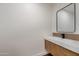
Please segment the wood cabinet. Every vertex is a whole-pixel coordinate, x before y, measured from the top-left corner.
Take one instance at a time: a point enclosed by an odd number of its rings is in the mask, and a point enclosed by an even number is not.
[[[76,53],[67,49],[63,48],[62,48],[64,56],[79,56],[79,54]]]
[[[78,54],[74,52],[64,48],[58,45],[51,42],[47,40],[45,40],[45,49],[50,53],[55,56],[79,56],[79,54]]]

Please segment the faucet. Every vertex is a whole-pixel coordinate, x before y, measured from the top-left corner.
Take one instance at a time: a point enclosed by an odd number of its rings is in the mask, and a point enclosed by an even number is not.
[[[62,38],[65,38],[65,34],[61,34]]]

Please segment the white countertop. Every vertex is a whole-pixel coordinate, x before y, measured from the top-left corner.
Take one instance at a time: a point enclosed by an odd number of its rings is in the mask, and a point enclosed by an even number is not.
[[[65,39],[58,37],[47,36],[49,37],[45,37],[45,39],[56,44],[58,44],[58,45],[70,50],[79,54],[79,41],[69,39]]]

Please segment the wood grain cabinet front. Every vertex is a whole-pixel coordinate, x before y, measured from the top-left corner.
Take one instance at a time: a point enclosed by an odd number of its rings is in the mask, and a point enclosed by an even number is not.
[[[79,54],[76,53],[70,50],[63,48],[62,49],[65,57],[66,56],[79,56]]]
[[[64,48],[58,45],[51,42],[47,40],[45,40],[45,49],[50,53],[55,56],[79,56],[79,54],[78,54],[74,52]]]

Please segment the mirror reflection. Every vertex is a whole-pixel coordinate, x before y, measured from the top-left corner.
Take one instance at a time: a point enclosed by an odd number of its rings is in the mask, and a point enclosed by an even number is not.
[[[74,10],[75,4],[70,4],[65,7],[57,11],[57,31],[59,32],[63,32],[61,33],[66,32],[74,32],[75,30],[74,26],[75,24],[75,20],[74,22],[75,18],[75,8]]]

